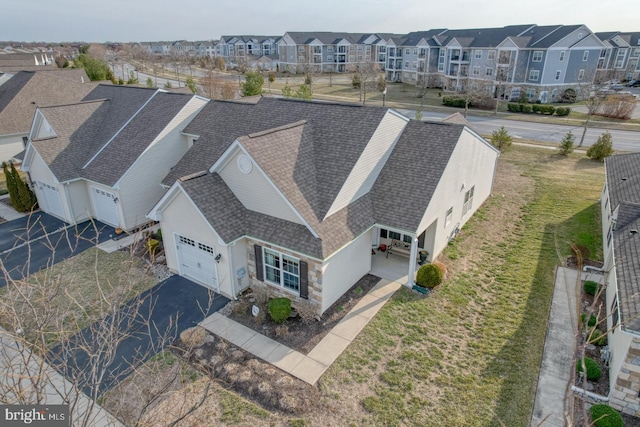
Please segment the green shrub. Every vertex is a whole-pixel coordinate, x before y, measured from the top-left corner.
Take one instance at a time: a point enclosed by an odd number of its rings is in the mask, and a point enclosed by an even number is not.
[[[577,98],[577,91],[571,88],[567,88],[563,93],[561,97],[561,102],[564,103],[575,103]]]
[[[284,323],[289,317],[291,313],[291,300],[288,298],[281,297],[283,298],[275,298],[269,301],[268,306],[268,311],[272,319],[277,323]]]
[[[586,154],[588,158],[598,161],[603,161],[607,157],[613,154],[612,138],[610,132],[604,132],[597,140],[593,145],[589,147]]]
[[[591,419],[596,427],[623,427],[624,425],[622,417],[616,410],[612,408],[605,404],[593,404],[589,409]]]
[[[574,148],[575,139],[571,131],[569,131],[565,136],[561,142],[559,149],[560,154],[565,156],[573,152]],[[582,259],[586,259],[589,255],[587,253],[587,256],[583,256]]]
[[[156,233],[156,238],[161,242],[163,241],[162,234],[162,233],[161,229],[158,229]]]
[[[522,112],[525,113],[532,113],[533,109],[533,106],[530,104],[522,104]]]
[[[509,112],[520,112],[521,110],[521,108],[519,104],[515,103],[508,103],[507,106]]]
[[[443,105],[448,106],[460,108],[464,108],[466,103],[464,99],[462,98],[457,97],[453,96],[446,96],[442,98],[442,101]]]
[[[597,362],[590,358],[584,357],[584,362],[586,369],[586,376],[588,380],[593,381],[597,381],[601,377],[602,373],[601,369]],[[580,358],[576,363],[576,372],[582,372],[583,367],[582,366],[582,361]]]
[[[537,104],[533,104],[532,107],[532,111],[535,113],[542,113],[542,105]]]
[[[419,269],[417,273],[416,282],[417,285],[422,287],[429,288],[433,288],[438,285],[442,283],[443,277],[443,272],[437,265],[433,264],[423,264]]]
[[[603,346],[607,344],[608,339],[607,334],[598,329],[594,328],[589,332],[590,340],[589,338],[589,343],[593,344],[597,346]]]
[[[151,238],[147,240],[147,249],[151,255],[155,254],[158,251],[160,244],[159,240]]]
[[[556,109],[553,105],[541,105],[540,108],[541,106],[540,110],[542,114],[552,115],[555,113]]]
[[[567,107],[557,107],[555,110],[555,114],[558,116],[567,116],[570,114],[571,110],[571,108]]]
[[[585,281],[583,285],[583,288],[586,294],[591,295],[595,295],[597,292],[599,287],[597,282],[593,281]]]
[[[596,325],[597,321],[597,317],[596,316],[592,314],[589,319],[587,323],[588,328],[589,327],[592,327]],[[587,319],[586,318],[586,313],[582,313],[580,317],[580,320],[583,325]]]

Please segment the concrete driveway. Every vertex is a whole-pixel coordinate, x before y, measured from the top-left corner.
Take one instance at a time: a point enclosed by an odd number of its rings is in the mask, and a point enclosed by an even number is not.
[[[174,275],[156,285],[122,307],[120,311],[83,330],[68,341],[54,348],[49,355],[50,362],[56,369],[78,385],[90,397],[104,393],[131,374],[133,369],[164,349],[184,330],[196,325],[228,303],[229,299],[178,275]],[[112,350],[117,341],[117,349]]]
[[[115,233],[114,228],[97,221],[93,222],[89,221],[73,226],[69,225],[54,217],[45,213],[38,212],[28,216],[0,224],[0,262],[12,280],[19,280],[43,268],[61,261],[111,238]],[[0,273],[0,288],[6,285],[7,277]]]

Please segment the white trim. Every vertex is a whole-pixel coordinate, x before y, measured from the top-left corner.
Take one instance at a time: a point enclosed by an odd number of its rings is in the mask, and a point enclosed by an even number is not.
[[[227,165],[231,160],[234,154],[235,149],[238,148],[252,161],[256,169],[276,192],[290,209],[291,209],[295,216],[299,218],[301,222],[311,233],[315,238],[319,238],[319,236],[306,220],[287,198],[273,182],[259,164],[241,144],[237,138],[212,166],[209,170],[210,173],[216,173]]]
[[[128,125],[147,105],[161,90],[157,89],[153,94],[127,121],[124,124],[94,155],[91,159],[90,158],[82,168],[84,169],[104,150]]]

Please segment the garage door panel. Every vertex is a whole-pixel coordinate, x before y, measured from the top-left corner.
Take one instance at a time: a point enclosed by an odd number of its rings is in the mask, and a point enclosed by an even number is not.
[[[92,194],[95,208],[96,218],[100,221],[118,228],[120,223],[115,194],[92,186]]]
[[[218,285],[217,280],[217,274],[214,250],[212,246],[180,235],[176,235],[176,244],[181,275],[188,277],[206,285],[217,289]]]
[[[58,188],[43,182],[38,182],[37,185],[40,192],[41,198],[43,199],[45,211],[60,218],[65,218],[64,211]]]

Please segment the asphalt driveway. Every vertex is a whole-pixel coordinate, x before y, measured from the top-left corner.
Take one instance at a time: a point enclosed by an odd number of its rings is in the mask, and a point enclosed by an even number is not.
[[[88,221],[74,226],[70,226],[57,218],[42,212],[38,212],[29,216],[0,224],[0,261],[8,273],[10,278],[16,280],[23,278],[43,268],[61,261],[109,239],[115,234],[114,228],[97,221]],[[0,288],[6,285],[6,278],[4,274],[0,274]]]
[[[74,382],[88,395],[92,397],[96,388],[99,396],[130,375],[133,369],[164,349],[184,330],[197,324],[224,306],[230,300],[177,274],[156,285],[122,307],[120,311],[85,329],[67,341],[54,348],[49,355],[50,363]]]

